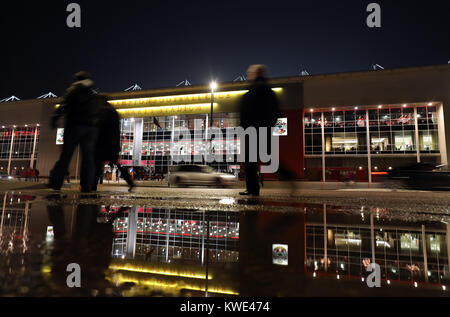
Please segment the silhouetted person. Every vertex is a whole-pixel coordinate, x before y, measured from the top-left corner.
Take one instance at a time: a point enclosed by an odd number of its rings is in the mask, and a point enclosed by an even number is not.
[[[54,234],[53,249],[51,255],[51,274],[52,280],[61,292],[67,292],[68,294],[82,296],[91,296],[91,291],[95,289],[101,292],[113,286],[105,279],[105,272],[108,268],[111,260],[112,248],[114,235],[113,228],[113,219],[109,219],[105,222],[99,222],[98,218],[100,214],[100,206],[89,204],[77,206],[75,226],[71,234],[66,230],[72,226],[65,224],[66,218],[62,206],[54,204],[47,204],[47,214],[52,225]],[[66,282],[68,275],[67,266],[72,263],[80,264],[81,272],[81,288],[68,288]]]
[[[39,170],[37,169],[35,169],[35,178],[36,182],[39,182]]]
[[[240,126],[245,129],[252,127],[256,128],[258,139],[258,149],[259,147],[259,127],[266,127],[270,134],[270,128],[274,126],[280,113],[278,100],[275,94],[267,82],[266,75],[266,68],[262,65],[251,65],[247,71],[248,79],[251,83],[249,90],[241,99],[240,110]],[[258,173],[258,162],[250,162],[249,158],[250,142],[247,141],[245,151],[245,161],[244,165],[246,182],[246,191],[239,194],[243,195],[259,195],[260,187]]]
[[[258,160],[259,158],[259,151],[260,133],[259,128],[266,127],[267,150],[271,149],[271,141],[272,133],[271,129],[276,123],[281,114],[279,102],[275,93],[268,84],[266,77],[267,68],[263,65],[251,65],[247,72],[248,80],[252,82],[248,92],[242,97],[240,107],[240,126],[245,129],[252,127],[256,128],[258,140],[257,139]],[[245,161],[244,165],[246,182],[246,192],[240,192],[241,195],[253,195],[258,196],[260,192],[260,179],[258,175],[258,162],[250,162],[249,158],[250,142],[245,141]],[[291,171],[280,162],[280,164],[277,172],[281,179],[291,181],[291,188],[295,188],[293,181],[296,177],[295,173]]]
[[[240,284],[239,289],[240,296],[281,296],[292,296],[301,292],[305,275],[305,268],[304,264],[305,258],[305,237],[304,233],[305,227],[305,215],[301,213],[276,213],[262,210],[258,212],[248,211],[240,212],[239,217],[239,268],[236,276]],[[276,244],[286,245],[285,255],[274,252],[274,248]],[[285,265],[279,265],[280,261],[286,261]]]
[[[135,185],[131,177],[126,168],[121,166],[118,161],[121,148],[120,141],[120,117],[116,110],[107,101],[107,97],[98,95],[99,119],[99,133],[97,141],[95,154],[96,176],[96,181],[94,186],[94,190],[97,190],[97,185],[103,176],[103,173],[105,162],[109,162],[112,170],[114,165],[116,165],[120,171],[121,175],[125,180],[129,186],[129,190],[130,192]]]
[[[95,178],[95,169],[94,152],[98,134],[97,120],[96,94],[93,90],[93,82],[87,72],[80,72],[75,75],[74,81],[67,91],[64,100],[60,107],[55,111],[55,115],[52,119],[52,127],[55,128],[58,120],[61,116],[65,117],[64,143],[61,155],[50,174],[49,187],[60,191],[74,151],[79,144],[82,152],[82,160],[80,182],[82,192],[89,192],[93,189]]]

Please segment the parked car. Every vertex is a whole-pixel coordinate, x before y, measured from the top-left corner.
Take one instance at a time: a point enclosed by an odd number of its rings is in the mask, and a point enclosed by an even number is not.
[[[0,180],[12,180],[13,178],[13,177],[6,173],[7,172],[0,171]]]
[[[388,172],[385,182],[391,187],[427,190],[450,190],[450,171],[447,166],[437,166],[432,164],[422,163],[418,163],[395,168]]]
[[[217,172],[209,166],[203,165],[180,165],[176,166],[172,166],[171,169],[168,184],[169,187],[174,186],[186,186],[197,185],[210,186],[227,187],[231,185],[236,180],[236,176],[232,174],[221,173]]]

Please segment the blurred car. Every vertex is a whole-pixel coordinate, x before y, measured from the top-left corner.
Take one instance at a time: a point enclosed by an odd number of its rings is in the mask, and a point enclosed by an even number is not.
[[[0,171],[0,180],[12,180],[13,178],[13,177],[6,173],[7,172]]]
[[[398,188],[420,189],[425,190],[450,190],[450,171],[447,166],[440,165],[438,166],[432,164],[422,163],[413,164],[399,167],[388,172],[385,182],[389,187]]]
[[[232,185],[236,180],[235,175],[217,172],[209,166],[203,165],[180,165],[176,166],[171,167],[170,175],[168,181],[168,187],[175,186],[186,186],[199,185],[208,186],[227,187]]]

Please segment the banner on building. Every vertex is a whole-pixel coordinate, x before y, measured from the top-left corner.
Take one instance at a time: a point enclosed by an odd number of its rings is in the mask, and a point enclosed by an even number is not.
[[[56,141],[56,145],[63,145],[64,143],[64,128],[58,128],[57,130]]]
[[[275,128],[273,132],[273,136],[287,136],[287,118],[278,118],[277,123],[276,123],[274,128]]]
[[[288,264],[288,245],[284,244],[273,244],[272,246],[272,250],[273,264],[278,265],[282,265],[287,266]]]

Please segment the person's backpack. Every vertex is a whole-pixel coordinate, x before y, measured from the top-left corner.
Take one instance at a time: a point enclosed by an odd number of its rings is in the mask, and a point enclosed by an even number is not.
[[[268,89],[265,94],[267,99],[265,105],[266,103],[266,109],[264,109],[264,115],[265,119],[264,126],[270,128],[270,127],[274,127],[281,115],[281,112],[279,103],[278,99],[276,95],[273,91],[272,89],[268,88]]]
[[[99,151],[100,155],[103,160],[111,161],[115,162],[118,158],[121,149],[120,142],[120,117],[118,113],[113,106],[109,104],[106,97],[101,95],[97,95],[97,102],[99,106],[98,125],[99,130],[98,143],[97,150]]]

